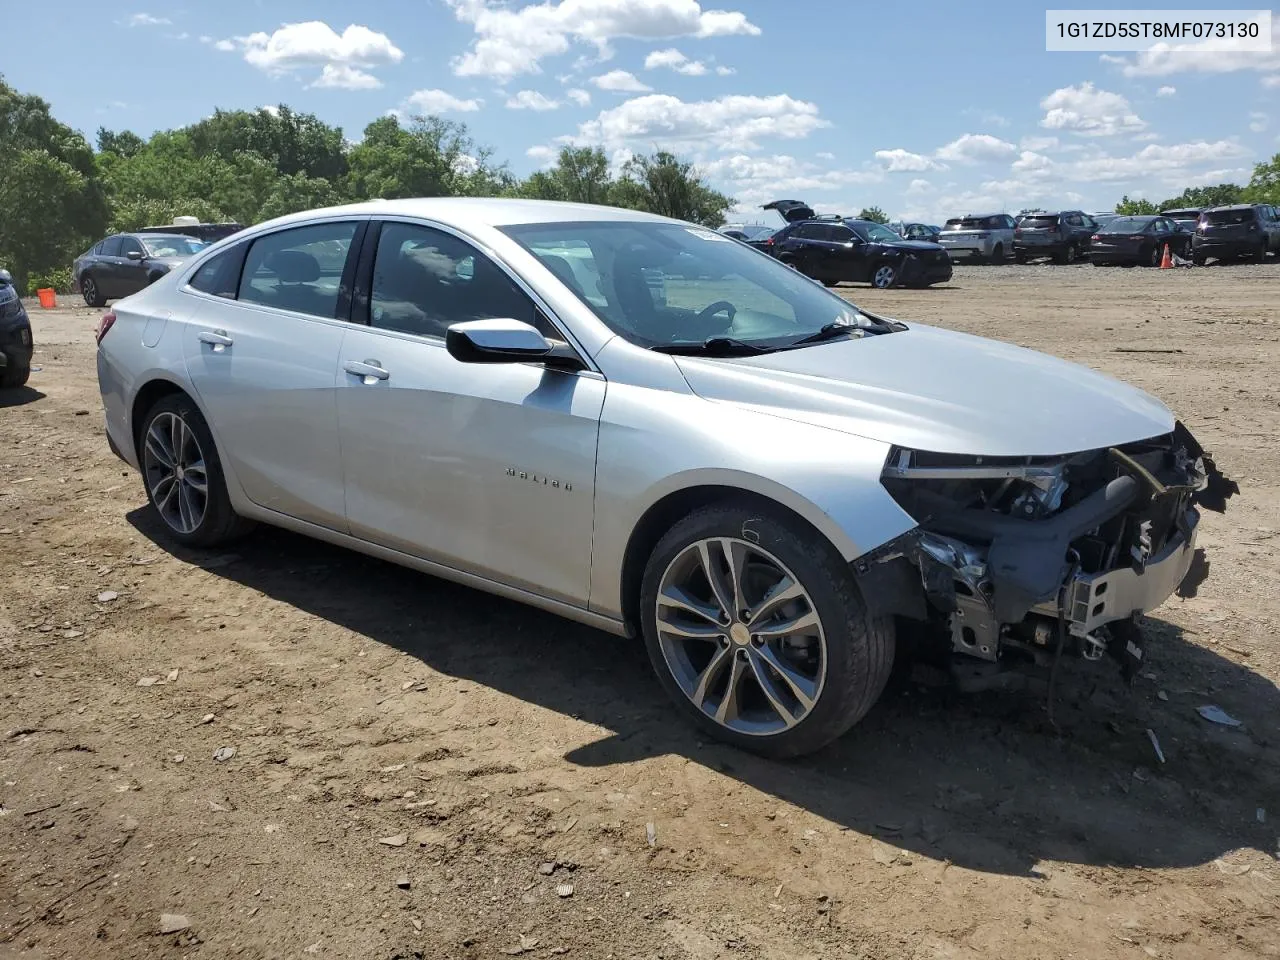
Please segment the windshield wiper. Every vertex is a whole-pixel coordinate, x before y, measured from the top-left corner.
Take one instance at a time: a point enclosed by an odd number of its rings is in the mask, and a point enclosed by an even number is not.
[[[792,342],[789,346],[794,347],[817,343],[838,338],[847,334],[864,333],[868,329],[857,324],[841,321],[835,321],[824,325],[816,332]]]
[[[768,347],[729,337],[712,337],[700,342],[679,342],[653,345],[650,349],[658,352],[681,355],[697,355],[720,356],[751,355],[773,352],[778,347]]]

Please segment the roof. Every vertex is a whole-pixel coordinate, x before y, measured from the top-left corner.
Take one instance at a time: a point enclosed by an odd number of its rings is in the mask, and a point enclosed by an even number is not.
[[[307,211],[281,218],[276,223],[310,219],[320,215],[398,215],[436,220],[444,223],[481,224],[493,227],[521,224],[578,221],[632,221],[673,222],[668,218],[634,210],[590,204],[526,199],[449,197],[445,198],[412,198],[388,200],[377,200]]]
[[[1236,204],[1229,204],[1202,208],[1202,212],[1237,210],[1247,210],[1252,209],[1257,205],[1248,203],[1238,203]]]

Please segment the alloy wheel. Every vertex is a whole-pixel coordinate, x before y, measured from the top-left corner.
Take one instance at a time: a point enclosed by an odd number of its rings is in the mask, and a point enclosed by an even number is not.
[[[83,299],[88,306],[97,306],[97,298],[96,283],[90,278],[86,277],[81,283]]]
[[[896,273],[895,269],[890,265],[886,264],[877,268],[873,274],[872,283],[874,287],[883,289],[892,286]]]
[[[807,590],[781,561],[755,544],[736,538],[712,538],[695,541],[677,554],[662,575],[656,602],[656,628],[660,647],[668,669],[687,698],[707,716],[730,731],[764,737],[794,728],[814,709],[822,693],[827,667],[826,639],[817,609]]]
[[[166,411],[156,415],[147,427],[143,456],[143,464],[148,490],[158,513],[173,530],[183,534],[193,533],[203,521],[208,505],[208,482],[203,451],[195,434],[179,415]]]

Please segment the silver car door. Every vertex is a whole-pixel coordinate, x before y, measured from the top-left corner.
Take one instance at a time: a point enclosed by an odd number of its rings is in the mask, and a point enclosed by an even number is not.
[[[521,288],[482,252],[450,233],[414,223],[388,221],[382,225],[373,260],[367,302],[358,294],[355,321],[366,310],[369,326],[350,325],[341,346],[338,415],[349,529],[355,536],[551,598],[585,606],[588,599],[597,434],[606,385],[598,373],[554,370],[535,363],[467,364],[455,360],[444,347],[443,332],[452,322],[498,316],[530,321],[552,336],[561,336]]]
[[[218,441],[220,455],[230,464],[248,500],[284,515],[345,531],[341,458],[338,450],[335,390],[338,377],[338,356],[346,321],[337,319],[340,286],[354,240],[364,222],[351,219],[310,224],[263,235],[250,242],[234,298],[208,296],[186,324],[183,340],[189,376]]]

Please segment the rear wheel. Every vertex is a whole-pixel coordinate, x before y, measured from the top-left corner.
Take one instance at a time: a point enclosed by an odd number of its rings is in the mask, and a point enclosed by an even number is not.
[[[27,383],[31,370],[30,362],[20,365],[10,363],[0,370],[0,388],[11,389],[23,386]]]
[[[236,514],[231,505],[220,461],[212,435],[203,417],[192,401],[183,394],[171,394],[160,399],[144,418],[139,434],[139,452],[145,489],[151,505],[174,539],[185,545],[207,547],[227,542],[247,532],[251,524]]]
[[[96,281],[91,274],[85,274],[80,281],[82,296],[87,306],[96,308],[104,306],[106,302]]]
[[[897,277],[897,269],[892,263],[880,263],[873,268],[870,281],[872,286],[879,289],[886,289],[892,287],[896,281]]]
[[[1078,255],[1078,251],[1074,244],[1068,244],[1063,252],[1057,259],[1060,264],[1075,264]]]
[[[643,630],[649,655],[663,685],[683,713],[714,736],[748,750],[775,757],[794,756],[814,751],[842,734],[869,710],[881,693],[892,667],[893,635],[890,621],[871,619],[847,565],[833,548],[798,521],[751,505],[726,504],[700,509],[675,525],[655,548],[646,568],[641,595]]]
[[[833,287],[837,285],[840,281],[833,279],[822,279],[821,281],[824,286],[829,287]]]
[[[1192,252],[1192,258],[1193,264],[1197,266],[1205,266],[1207,259],[1205,255],[1197,252]]]
[[[1026,264],[1028,261],[1028,256],[1023,250],[1015,250],[1015,262],[1018,264]]]
[[[1154,244],[1149,254],[1146,259],[1147,264],[1151,267],[1156,268],[1160,266],[1162,259],[1162,249],[1159,244]]]
[[[992,252],[990,258],[990,263],[994,265],[1003,265],[1005,258],[1003,244],[997,243]]]
[[[1256,253],[1256,259],[1260,262],[1264,260],[1268,252],[1268,243],[1266,239],[1263,239],[1258,246]]]

